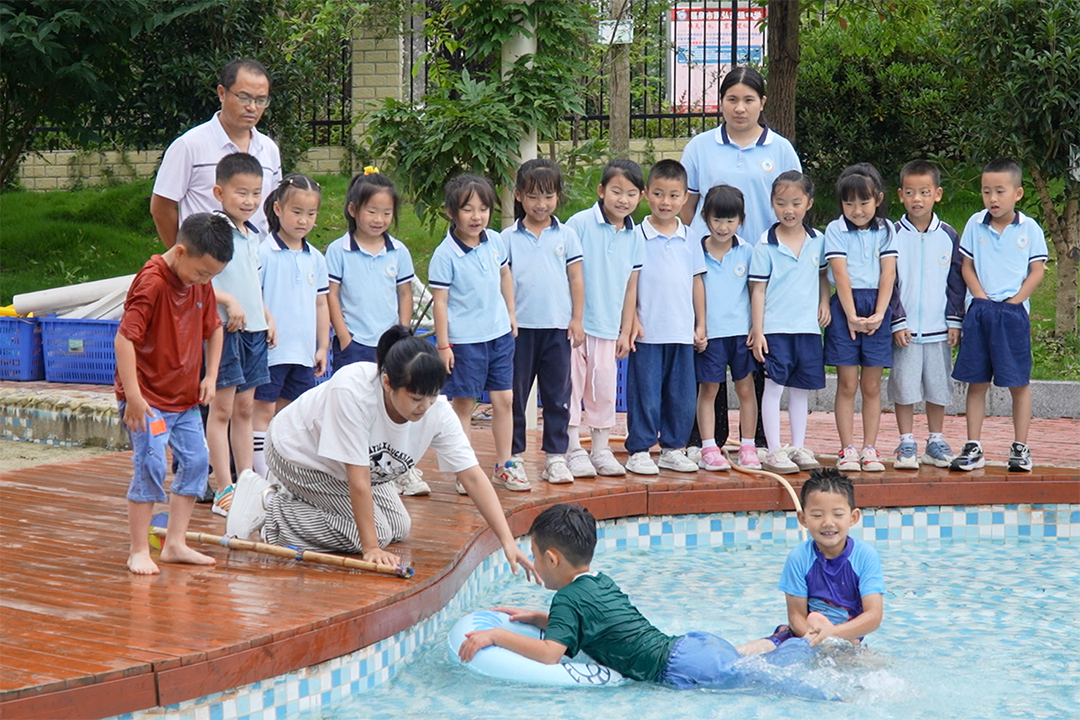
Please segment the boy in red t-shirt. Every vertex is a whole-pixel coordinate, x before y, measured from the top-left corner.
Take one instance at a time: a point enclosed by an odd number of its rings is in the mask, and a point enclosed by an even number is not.
[[[127,495],[131,546],[127,566],[135,574],[155,574],[160,571],[150,555],[149,528],[154,502],[165,502],[166,446],[171,447],[179,466],[170,488],[170,528],[159,557],[164,562],[215,565],[215,560],[186,546],[186,532],[195,501],[206,487],[209,457],[197,404],[208,404],[214,395],[223,335],[210,278],[221,272],[232,257],[232,228],[225,218],[204,213],[189,216],[180,227],[176,244],[162,255],[153,255],[133,280],[125,302],[124,313],[115,339],[116,365],[115,389],[121,416],[131,439],[134,473]],[[204,339],[206,343],[204,379],[199,379]]]

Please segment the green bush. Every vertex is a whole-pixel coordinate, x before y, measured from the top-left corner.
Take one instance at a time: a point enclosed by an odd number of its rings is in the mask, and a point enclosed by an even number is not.
[[[832,23],[806,28],[802,35],[798,80],[797,148],[806,168],[818,184],[832,183],[845,166],[858,162],[873,162],[889,183],[894,181],[899,169],[908,160],[920,157],[949,155],[949,130],[964,95],[961,81],[947,70],[937,49],[948,41],[935,18],[927,18],[928,24],[905,40],[897,25],[874,16],[852,23]]]

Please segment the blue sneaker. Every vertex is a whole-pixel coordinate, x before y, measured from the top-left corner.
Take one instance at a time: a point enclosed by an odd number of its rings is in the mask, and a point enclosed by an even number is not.
[[[893,469],[919,470],[919,462],[917,454],[917,447],[915,441],[903,441],[895,451],[896,460],[893,465]]]
[[[922,462],[935,465],[936,467],[943,468],[950,467],[955,457],[951,450],[950,446],[943,440],[927,441],[925,452],[922,458]],[[982,462],[981,457],[981,450],[980,453],[980,462]],[[980,463],[979,467],[984,466]],[[967,447],[965,444],[965,451]]]
[[[956,456],[950,464],[950,470],[970,471],[985,467],[985,461],[983,451],[980,445],[975,442],[966,442],[960,455]]]

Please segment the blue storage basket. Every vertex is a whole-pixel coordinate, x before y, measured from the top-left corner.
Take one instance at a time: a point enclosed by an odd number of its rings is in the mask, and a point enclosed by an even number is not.
[[[41,380],[45,378],[45,371],[42,347],[42,326],[36,318],[0,317],[0,379],[22,381]]]
[[[46,378],[49,382],[78,383],[113,385],[115,376],[115,360],[114,341],[120,322],[115,320],[63,319],[47,317],[41,319]]]

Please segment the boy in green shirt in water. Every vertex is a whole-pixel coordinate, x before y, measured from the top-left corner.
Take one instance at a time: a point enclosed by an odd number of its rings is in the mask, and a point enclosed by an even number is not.
[[[658,682],[681,689],[700,687],[722,689],[751,684],[812,698],[824,698],[822,691],[787,680],[781,688],[758,664],[737,663],[741,655],[731,643],[708,632],[692,632],[677,637],[664,634],[646,620],[614,582],[604,574],[589,570],[596,543],[596,521],[588,511],[576,505],[557,504],[542,512],[534,521],[530,530],[535,571],[547,588],[556,591],[548,612],[514,608],[495,608],[510,615],[510,620],[531,624],[546,631],[542,639],[528,637],[500,628],[468,632],[458,652],[462,662],[468,662],[481,649],[495,644],[543,664],[556,664],[564,654],[572,657],[582,650],[598,662],[636,680]],[[798,638],[789,642],[792,651],[761,656],[768,664],[789,664],[805,657],[806,642]]]

